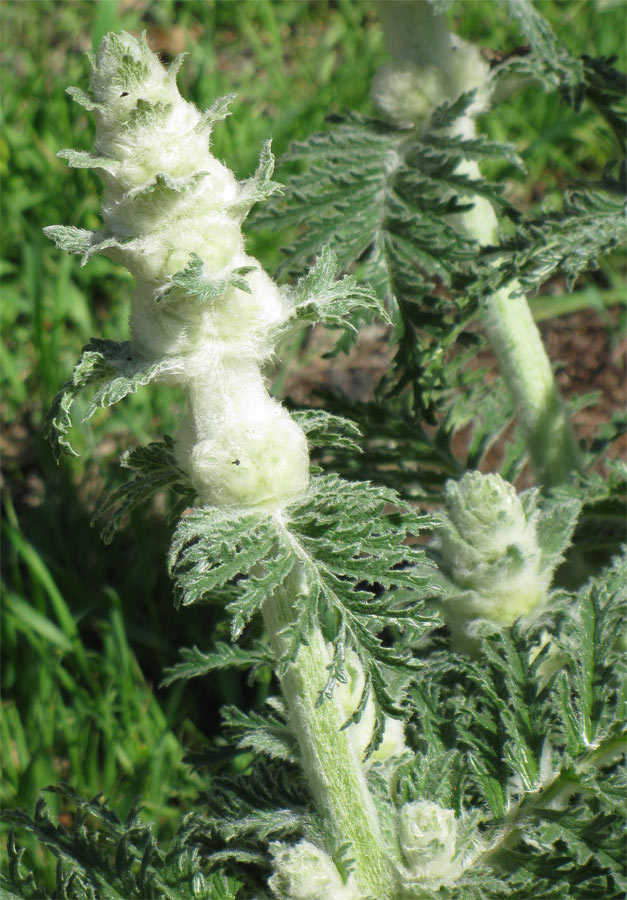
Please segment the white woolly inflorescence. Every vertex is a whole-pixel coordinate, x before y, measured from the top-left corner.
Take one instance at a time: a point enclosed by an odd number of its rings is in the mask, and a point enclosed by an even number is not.
[[[240,183],[209,151],[211,125],[226,114],[226,100],[203,114],[180,96],[175,79],[179,59],[167,71],[143,39],[111,33],[104,38],[95,57],[91,56],[91,97],[73,88],[73,97],[94,113],[96,123],[95,154],[62,151],[72,165],[95,167],[106,181],[102,209],[106,230],[92,237],[89,252],[102,252],[128,267],[136,281],[130,317],[132,344],[145,359],[166,361],[164,380],[186,387],[191,412],[177,439],[177,460],[190,476],[202,502],[234,508],[280,507],[305,489],[309,480],[308,450],[303,432],[267,391],[260,368],[272,353],[280,330],[293,314],[289,301],[245,249],[240,224],[257,198],[272,191],[272,184]]]

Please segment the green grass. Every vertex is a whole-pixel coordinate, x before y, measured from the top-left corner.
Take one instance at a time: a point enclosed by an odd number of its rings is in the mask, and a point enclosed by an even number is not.
[[[65,94],[66,86],[86,84],[88,65],[82,54],[111,29],[144,29],[167,61],[182,48],[190,53],[179,79],[183,94],[204,108],[222,94],[237,92],[232,116],[215,131],[213,150],[243,178],[253,171],[261,143],[270,136],[279,156],[289,142],[323,127],[326,114],[348,108],[369,111],[368,85],[384,51],[372,3],[280,0],[117,2],[21,0],[1,6],[4,63],[0,169],[3,181],[0,321],[3,334],[2,396],[3,514],[2,804],[32,809],[40,788],[63,779],[87,796],[103,791],[122,815],[140,794],[149,817],[168,830],[210,780],[183,764],[183,753],[216,731],[221,703],[257,699],[237,675],[180,689],[158,689],[163,668],[175,660],[179,645],[206,645],[225,626],[214,610],[196,609],[174,612],[164,561],[170,530],[159,508],[135,516],[108,550],[88,524],[107,477],[120,477],[114,460],[130,444],[176,430],[182,409],[180,397],[169,389],[145,390],[73,432],[80,459],[57,467],[41,435],[43,414],[90,336],[124,338],[131,285],[129,273],[98,257],[85,268],[46,241],[41,228],[54,223],[97,228],[100,184],[92,172],[68,169],[55,153],[64,147],[90,148],[93,130],[88,115]],[[588,113],[576,118],[559,100],[531,86],[485,120],[490,137],[516,141],[531,166],[525,179],[510,185],[520,203],[534,205],[582,168],[594,175],[607,155],[607,138]],[[621,5],[548,1],[540,5],[576,52],[623,52],[625,24]],[[520,42],[515,29],[493,3],[468,1],[453,8],[452,17],[466,36],[494,49],[508,50]],[[271,270],[280,257],[275,238],[251,234],[249,246]],[[602,307],[617,284],[610,279],[592,282],[589,303]],[[51,874],[51,864],[31,848],[33,865]]]

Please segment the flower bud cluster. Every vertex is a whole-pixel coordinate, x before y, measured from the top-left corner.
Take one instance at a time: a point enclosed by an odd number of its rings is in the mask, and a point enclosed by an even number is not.
[[[268,881],[270,887],[279,900],[359,900],[359,896],[350,879],[345,883],[336,865],[326,852],[307,840],[303,840],[295,845],[288,845],[275,842],[270,847],[273,858],[274,873]]]
[[[260,368],[272,353],[279,332],[293,314],[289,301],[245,249],[240,225],[254,202],[275,189],[269,180],[272,158],[267,147],[257,177],[241,183],[209,152],[210,127],[227,113],[225,100],[203,114],[180,96],[175,79],[180,59],[166,70],[143,38],[111,33],[104,38],[96,56],[91,56],[91,95],[72,88],[74,98],[94,113],[96,125],[95,153],[62,152],[72,166],[95,168],[106,182],[102,210],[106,230],[90,235],[84,259],[99,251],[127,267],[136,280],[129,322],[135,351],[144,359],[166,361],[160,379],[185,386],[191,411],[176,441],[178,461],[188,471],[202,502],[231,507],[279,507],[306,488],[308,480],[308,452],[305,436],[283,407],[268,395]],[[57,240],[59,228],[50,228],[49,235]]]
[[[399,809],[397,820],[397,832],[401,850],[406,865],[401,870],[402,880],[408,896],[415,896],[411,888],[429,887],[436,890],[442,885],[454,882],[464,872],[463,854],[458,851],[458,821],[453,810],[442,807],[434,802],[422,800],[405,804]]]
[[[458,821],[453,810],[445,808],[434,802],[421,800],[404,804],[397,812],[396,831],[402,862],[398,870],[399,882],[403,897],[411,898],[423,896],[424,889],[437,890],[443,885],[452,884],[462,875],[467,861]],[[273,862],[273,873],[268,883],[274,894],[281,900],[361,900],[361,896],[351,877],[344,878],[336,864],[326,852],[307,840],[291,845],[276,842],[270,845]]]
[[[521,616],[528,615],[546,599],[555,566],[560,557],[550,558],[544,553],[538,531],[540,512],[537,508],[535,490],[519,496],[512,485],[496,474],[485,475],[478,472],[468,472],[459,482],[449,481],[446,487],[446,511],[440,515],[441,526],[436,543],[441,559],[441,567],[453,585],[447,607],[453,627],[477,619],[489,620],[499,625],[510,625]]]

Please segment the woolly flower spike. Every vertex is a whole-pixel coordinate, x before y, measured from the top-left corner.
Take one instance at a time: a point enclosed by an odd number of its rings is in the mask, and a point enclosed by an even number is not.
[[[259,367],[271,355],[281,330],[296,314],[295,303],[273,283],[254,258],[246,255],[240,225],[253,203],[271,194],[277,187],[270,179],[274,161],[266,145],[255,177],[239,184],[230,171],[209,153],[210,127],[227,114],[229,98],[221,100],[203,114],[179,95],[175,79],[180,57],[167,71],[145,42],[124,33],[106,35],[91,62],[91,95],[71,88],[73,98],[94,113],[96,124],[95,153],[61,151],[71,166],[96,168],[106,182],[102,208],[106,229],[97,233],[53,225],[45,231],[61,248],[82,254],[84,263],[97,251],[128,267],[136,281],[130,319],[133,352],[139,360],[155,361],[155,378],[186,387],[191,412],[178,437],[176,453],[179,464],[190,475],[201,501],[235,508],[280,507],[304,490],[308,482],[308,450],[303,432],[267,391]]]
[[[349,883],[345,884],[335,864],[327,854],[309,841],[304,840],[293,846],[274,843],[269,846],[273,857],[274,873],[269,880],[270,887],[279,900],[358,900],[358,895]]]
[[[510,625],[517,619],[530,613],[546,601],[553,573],[570,541],[580,507],[577,501],[543,501],[542,507],[538,506],[539,494],[537,490],[528,491],[518,496],[513,486],[496,474],[484,475],[478,472],[468,472],[459,482],[449,481],[446,486],[446,511],[440,515],[441,528],[435,543],[439,551],[441,567],[449,579],[448,617],[454,630],[464,629],[474,618],[487,619],[499,625]]]
[[[428,801],[417,801],[403,805],[398,814],[397,831],[402,854],[408,866],[402,872],[406,887],[427,883],[429,887],[436,888],[440,885],[455,881],[463,871],[461,856],[457,853],[458,824],[453,810],[444,808],[436,803]]]

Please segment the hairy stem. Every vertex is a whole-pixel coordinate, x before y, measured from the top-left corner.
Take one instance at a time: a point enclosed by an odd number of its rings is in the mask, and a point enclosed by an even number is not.
[[[540,334],[534,322],[525,295],[517,295],[516,283],[498,291],[485,302],[483,321],[489,339],[513,399],[519,423],[523,432],[531,461],[539,481],[549,487],[564,481],[570,473],[581,468],[577,444],[560,396]]]
[[[513,281],[483,300],[482,317],[485,330],[512,398],[519,423],[522,430],[533,467],[540,482],[548,487],[563,482],[571,472],[581,468],[577,443],[565,410],[540,333],[534,321],[528,302],[517,281]],[[483,246],[499,244],[498,220],[490,203],[483,198],[475,198],[473,209],[459,217],[467,234]],[[472,176],[479,177],[478,168],[475,163],[467,162],[464,169]]]
[[[484,300],[483,309],[484,326],[511,395],[532,463],[539,481],[547,487],[563,482],[571,472],[582,469],[575,438],[561,399],[548,356],[524,295],[515,281]],[[475,101],[453,127],[453,134],[461,138],[471,138],[476,134],[475,114],[487,105],[489,94],[489,72],[475,48],[461,41],[450,32],[444,15],[434,15],[430,3],[425,0],[406,2],[388,1],[379,5],[388,51],[395,61],[438,70],[442,77],[443,93],[437,102],[458,97],[461,93],[472,89],[476,91]],[[461,228],[481,246],[499,245],[498,221],[490,203],[483,198],[473,196],[474,208],[457,217]],[[467,161],[457,170],[474,178],[481,176],[476,163]]]
[[[483,300],[482,317],[485,330],[512,398],[520,427],[523,433],[532,464],[539,482],[549,487],[564,482],[570,473],[582,468],[575,437],[564,407],[540,333],[533,318],[528,302],[517,281],[513,281]],[[475,198],[473,209],[460,216],[465,232],[483,246],[499,244],[498,220],[490,203],[483,198]],[[479,177],[478,168],[475,163],[465,163],[465,170],[472,176]]]
[[[570,473],[582,468],[575,437],[564,407],[540,333],[533,318],[528,302],[517,281],[513,281],[483,300],[482,317],[485,330],[512,398],[520,427],[523,433],[531,461],[539,481],[548,487],[563,482]],[[459,216],[466,234],[483,246],[496,245],[499,241],[498,221],[490,203],[485,198],[475,197],[473,209]],[[466,162],[463,170],[472,177],[479,177],[478,166],[473,162]],[[475,128],[472,123],[465,126],[466,133]]]
[[[289,709],[290,723],[299,743],[304,771],[317,806],[328,824],[334,850],[349,843],[349,854],[354,861],[354,876],[362,897],[392,900],[397,896],[396,878],[392,864],[395,854],[383,835],[374,803],[366,782],[365,771],[356,748],[351,743],[347,730],[341,730],[345,718],[335,697],[319,700],[328,678],[328,652],[320,628],[314,627],[309,632],[307,644],[301,645],[296,658],[281,679],[283,693]],[[280,659],[286,652],[288,641],[286,633],[294,624],[299,614],[295,601],[299,586],[293,578],[292,584],[269,599],[264,606],[263,615],[276,658]]]

